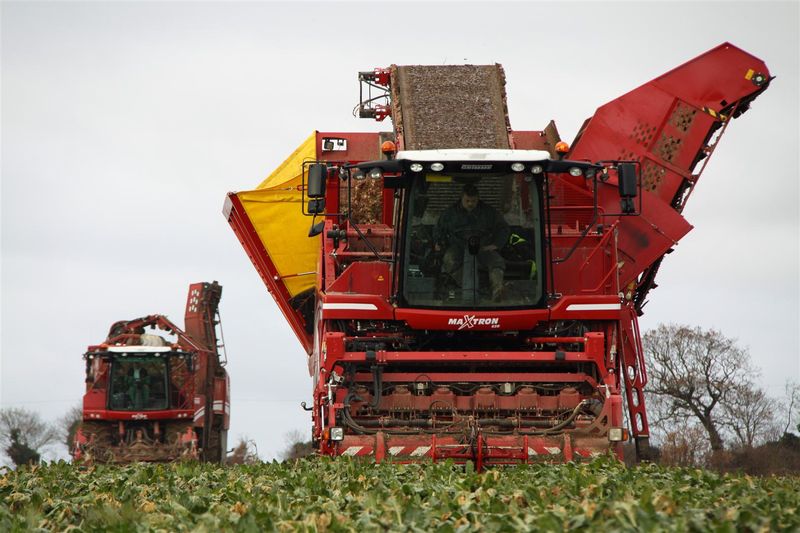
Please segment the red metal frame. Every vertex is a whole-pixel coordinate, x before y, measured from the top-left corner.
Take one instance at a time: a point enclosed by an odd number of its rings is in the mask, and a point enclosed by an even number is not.
[[[169,423],[189,424],[189,428],[180,440],[181,447],[168,449],[166,445],[137,443],[135,452],[122,444],[115,446],[113,453],[119,460],[160,461],[178,458],[198,458],[199,449],[208,445],[211,431],[222,434],[228,430],[230,422],[230,404],[228,375],[220,365],[215,327],[217,320],[216,312],[222,288],[215,282],[190,284],[186,306],[186,324],[192,335],[186,332],[162,315],[151,315],[127,321],[116,322],[112,327],[106,340],[101,344],[89,346],[87,353],[87,381],[83,404],[83,422],[118,426],[120,432],[124,431],[126,422],[140,425],[146,423],[157,433],[169,432]],[[176,342],[169,347],[172,351],[192,354],[194,370],[190,372],[185,363],[176,363],[170,367],[173,385],[180,384],[176,397],[183,400],[178,406],[160,410],[113,410],[108,408],[108,383],[111,364],[106,358],[116,355],[109,348],[140,345],[141,332],[147,328],[155,328],[176,336]],[[87,460],[86,450],[94,444],[94,437],[81,426],[76,433],[72,454],[75,460]],[[218,422],[214,422],[212,417],[206,416],[209,411],[218,417]],[[178,377],[173,373],[179,369],[183,370]]]
[[[285,286],[279,282],[280,276],[274,264],[271,260],[236,193],[229,193],[227,197],[224,212],[226,217],[240,242],[245,249],[268,290],[273,296],[285,318],[292,328],[307,353],[311,353],[313,346],[313,337],[306,332],[304,319],[289,303],[291,296]]]
[[[605,422],[586,426],[579,431],[557,435],[500,435],[481,431],[468,438],[456,435],[437,434],[423,435],[390,435],[380,431],[370,435],[348,435],[340,442],[322,442],[321,452],[330,455],[372,458],[377,462],[388,461],[398,463],[405,463],[427,460],[434,462],[448,459],[457,463],[473,462],[479,470],[487,466],[492,466],[549,461],[570,461],[587,460],[608,453],[622,459],[622,442],[609,444],[604,433],[608,427],[621,426],[621,399],[617,396],[609,401],[598,419]]]
[[[293,309],[272,264],[234,193],[229,195],[225,210],[228,220],[309,355],[314,380],[312,417],[318,452],[329,455],[369,456],[378,461],[441,460],[476,461],[478,465],[533,461],[544,456],[568,461],[608,451],[620,455],[621,442],[609,442],[609,428],[623,428],[623,388],[634,438],[644,453],[649,431],[643,392],[647,380],[637,316],[661,260],[692,227],[680,213],[731,117],[739,115],[768,86],[771,76],[764,62],[726,43],[599,108],[581,129],[567,158],[582,161],[637,161],[642,174],[641,204],[637,216],[620,216],[620,199],[615,175],[597,181],[561,174],[548,176],[548,300],[544,308],[519,310],[413,309],[400,307],[393,298],[399,274],[392,264],[377,259],[342,217],[327,216],[317,270],[316,344],[304,330],[304,321]],[[524,403],[521,390],[502,396],[484,389],[486,405],[478,397],[480,387],[471,392],[475,400],[459,398],[462,411],[448,422],[465,426],[462,436],[440,432],[408,434],[401,423],[411,424],[414,410],[432,409],[431,399],[414,399],[409,393],[422,376],[434,383],[483,385],[507,383],[553,384],[561,393],[578,389],[581,402],[602,400],[603,408],[588,434],[578,417],[571,420],[572,428],[555,435],[522,430],[549,417],[561,421],[566,411],[547,411],[560,402],[551,395],[542,401],[525,398],[539,411],[512,410],[507,406]],[[546,330],[521,336],[513,350],[395,350],[384,347],[394,339],[469,332],[476,335],[500,335],[566,323],[583,323],[587,333],[560,336]],[[395,387],[384,395],[391,407],[407,406],[411,411],[394,414],[380,411],[380,401],[361,417],[378,428],[358,433],[348,430],[341,441],[331,439],[330,429],[341,425],[349,397],[340,385],[347,368],[356,368],[351,385],[366,390],[378,376]],[[394,260],[393,198],[390,190],[383,191],[383,223],[362,227],[383,260]],[[349,138],[348,152],[335,154],[350,163],[380,159],[377,134],[337,134],[317,134]],[[554,159],[558,134],[552,123],[543,131],[508,131],[512,147],[549,151]],[[507,420],[521,420],[516,436],[492,434],[473,422],[493,409],[505,410]],[[329,175],[328,206],[339,213],[339,181]],[[389,87],[391,69],[376,69],[372,80]],[[347,237],[336,241],[326,236],[335,224]],[[402,97],[396,88],[390,87],[392,100]],[[402,150],[404,140],[398,135],[394,140]],[[488,427],[503,426],[490,417]],[[318,161],[326,157],[318,143]],[[377,119],[391,115],[389,108]]]

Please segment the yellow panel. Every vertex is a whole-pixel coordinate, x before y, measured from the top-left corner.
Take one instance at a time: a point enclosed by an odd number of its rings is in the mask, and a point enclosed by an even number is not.
[[[276,187],[301,176],[302,170],[302,165],[304,161],[316,159],[316,140],[317,132],[314,132],[278,167],[260,184],[258,185],[257,189]]]
[[[292,297],[314,286],[315,278],[314,274],[303,274],[315,271],[320,245],[320,236],[309,238],[308,233],[311,223],[311,217],[304,216],[301,211],[301,193],[295,187],[289,190],[281,189],[263,189],[236,193],[268,254]],[[292,182],[284,184],[291,186]]]
[[[292,297],[313,287],[316,280],[315,273],[320,246],[320,236],[309,238],[308,233],[313,218],[302,214],[301,174],[303,161],[316,159],[316,131],[255,190],[236,193],[268,254]]]

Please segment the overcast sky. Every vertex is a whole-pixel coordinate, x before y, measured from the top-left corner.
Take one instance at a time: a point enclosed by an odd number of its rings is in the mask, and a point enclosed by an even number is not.
[[[542,129],[552,118],[568,142],[598,106],[727,40],[765,61],[777,79],[748,112],[729,127],[683,213],[695,228],[664,262],[641,324],[644,331],[666,321],[716,328],[748,347],[770,394],[781,395],[785,378],[800,379],[798,132],[799,3],[349,3],[2,3],[2,305],[0,405],[31,408],[52,421],[80,402],[84,390],[82,354],[88,345],[103,341],[111,322],[161,312],[182,326],[186,292],[190,282],[218,280],[224,286],[221,307],[231,378],[232,414],[230,441],[246,435],[256,440],[261,457],[274,458],[284,447],[284,434],[293,429],[310,434],[310,420],[298,405],[310,399],[311,384],[303,351],[220,212],[227,191],[252,189],[314,131],[381,131],[392,127],[351,117],[358,97],[357,72],[391,64],[504,64],[511,123],[515,129]]]

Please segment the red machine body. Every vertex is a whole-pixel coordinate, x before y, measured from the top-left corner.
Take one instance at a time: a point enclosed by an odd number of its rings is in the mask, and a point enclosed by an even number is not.
[[[313,226],[310,235],[320,235],[314,286],[299,296],[286,290],[286,273],[277,268],[264,242],[264,234],[238,193],[230,193],[223,212],[306,351],[313,384],[313,439],[320,453],[399,461],[436,460],[476,461],[478,466],[542,460],[576,460],[610,452],[621,456],[623,440],[631,433],[641,456],[647,455],[649,431],[643,392],[647,379],[637,321],[661,260],[692,227],[680,214],[722,132],[768,86],[771,76],[764,62],[726,43],[603,106],[586,122],[566,154],[554,149],[560,140],[553,124],[541,131],[508,131],[507,149],[421,142],[419,111],[404,92],[401,66],[359,75],[374,89],[386,88],[391,104],[369,109],[374,97],[363,98],[361,116],[380,119],[390,115],[395,123],[394,134],[317,133],[314,159],[302,165],[303,182],[296,188],[309,212],[321,211],[317,199],[324,199],[324,224]],[[466,183],[476,184],[482,200],[503,214],[511,235],[500,251],[505,264],[501,297],[487,297],[488,277],[478,266],[448,289],[441,285],[435,234],[441,218]],[[358,200],[372,202],[374,216],[357,215]],[[387,139],[396,141],[398,153],[384,152]]]
[[[220,462],[225,458],[230,409],[229,381],[217,334],[218,309],[222,286],[214,282],[190,284],[185,313],[185,331],[179,328],[164,316],[154,315],[113,323],[105,342],[89,347],[84,356],[86,363],[86,391],[83,401],[83,420],[76,433],[72,453],[75,461],[117,463],[137,461],[168,461],[180,459],[198,459]],[[146,328],[163,332],[169,337],[144,332]]]

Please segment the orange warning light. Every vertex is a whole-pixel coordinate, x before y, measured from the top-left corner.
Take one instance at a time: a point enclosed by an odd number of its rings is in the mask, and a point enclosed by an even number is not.
[[[565,141],[560,141],[555,145],[555,149],[557,153],[564,154],[568,152],[570,148],[568,144],[569,143],[563,142]]]
[[[394,154],[397,150],[397,148],[394,142],[390,141],[386,141],[382,143],[381,148],[381,152],[385,154]]]

